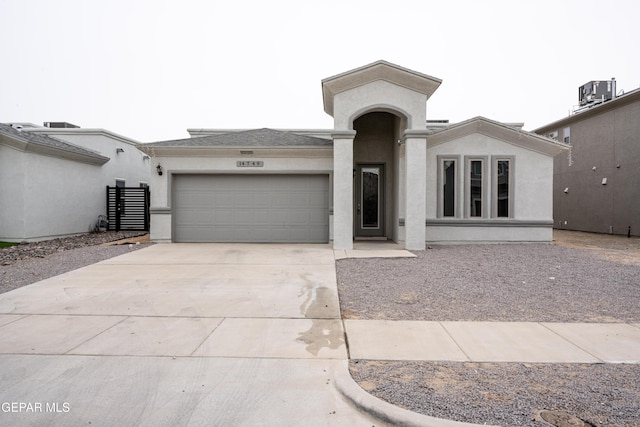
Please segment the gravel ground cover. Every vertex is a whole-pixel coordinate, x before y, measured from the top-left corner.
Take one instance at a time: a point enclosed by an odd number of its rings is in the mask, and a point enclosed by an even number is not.
[[[640,239],[571,232],[555,232],[556,244],[460,245],[438,246],[416,253],[416,259],[348,259],[337,262],[337,276],[342,313],[345,318],[368,319],[452,321],[640,322]],[[363,388],[381,399],[420,413],[460,421],[508,426],[546,426],[534,416],[541,410],[563,411],[590,423],[583,425],[640,427],[640,366],[603,364],[533,364],[378,361],[352,360],[349,365],[352,376]]]
[[[126,231],[116,232],[110,231],[102,233],[86,233],[81,235],[30,243],[25,243],[0,249],[0,293],[2,293],[51,277],[148,246],[148,238],[143,238],[146,233]]]

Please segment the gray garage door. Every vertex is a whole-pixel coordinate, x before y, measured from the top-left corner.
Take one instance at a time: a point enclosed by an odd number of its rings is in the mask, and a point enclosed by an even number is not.
[[[329,182],[328,175],[176,175],[174,179],[173,192],[174,220],[174,241],[179,242],[290,242],[327,243],[329,238],[328,214],[329,198]]]

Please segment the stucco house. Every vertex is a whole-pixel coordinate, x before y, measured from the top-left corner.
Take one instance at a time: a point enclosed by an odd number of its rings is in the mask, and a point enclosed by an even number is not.
[[[553,213],[552,209],[553,157],[569,149],[566,144],[522,130],[521,126],[504,124],[480,117],[456,124],[427,121],[427,102],[440,85],[442,80],[384,61],[377,62],[322,80],[324,111],[334,118],[334,128],[325,130],[290,130],[260,129],[240,131],[201,129],[189,130],[191,138],[145,144],[141,149],[152,157],[151,239],[162,242],[332,242],[335,249],[351,249],[355,239],[392,240],[408,249],[423,250],[427,242],[482,242],[523,241],[548,242],[552,240]]]
[[[52,124],[65,126],[60,128],[23,124],[0,124],[0,240],[17,242],[42,240],[91,231],[96,224],[99,215],[106,215],[106,186],[131,186],[148,185],[150,173],[150,158],[137,148],[138,142],[101,129],[84,129],[63,123]]]
[[[640,236],[640,89],[616,94],[615,80],[605,81],[594,81],[580,87],[579,94],[580,108],[570,115],[534,130],[539,134],[571,144],[571,153],[555,158],[553,200],[556,228],[592,232]]]

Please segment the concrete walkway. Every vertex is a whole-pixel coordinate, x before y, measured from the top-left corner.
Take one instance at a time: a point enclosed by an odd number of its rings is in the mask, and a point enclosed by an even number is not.
[[[481,362],[573,363],[640,363],[640,324],[605,323],[576,324],[521,322],[436,322],[368,320],[345,320],[345,327],[349,342],[350,355],[351,359]]]
[[[607,324],[577,325],[526,323],[410,322],[340,320],[335,271],[335,258],[371,256],[413,256],[396,248],[369,247],[335,253],[328,245],[258,245],[158,244],[0,295],[0,425],[244,425],[379,426],[389,424],[448,426],[470,425],[417,415],[385,403],[363,392],[348,375],[347,357],[386,360],[419,360],[563,362],[597,363],[608,362],[640,363],[640,325]],[[350,348],[345,344],[345,328]]]

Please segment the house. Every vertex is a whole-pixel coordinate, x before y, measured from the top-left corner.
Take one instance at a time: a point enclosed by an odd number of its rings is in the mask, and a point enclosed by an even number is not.
[[[579,94],[580,108],[573,114],[534,130],[538,134],[561,140],[571,145],[570,153],[556,157],[554,165],[554,180],[553,203],[556,228],[592,232],[640,236],[640,88],[621,95],[616,95],[615,80],[590,82],[580,87]]]
[[[384,61],[377,62],[322,80],[324,111],[334,118],[334,128],[327,130],[291,130],[259,129],[240,131],[191,130],[191,138],[146,144],[141,149],[152,157],[151,200],[151,239],[162,242],[332,242],[335,249],[351,249],[354,239],[393,240],[408,249],[423,250],[427,242],[552,241],[552,218],[553,157],[568,150],[568,145],[546,137],[523,131],[519,126],[504,124],[480,117],[456,124],[427,122],[427,102],[440,85],[442,80]]]
[[[27,123],[19,124],[0,124],[0,240],[17,242],[41,240],[92,231],[99,216],[106,214],[106,186],[148,185],[150,173],[150,159],[137,148],[138,142],[100,129],[84,129],[65,123],[48,123],[49,127],[42,127]]]

